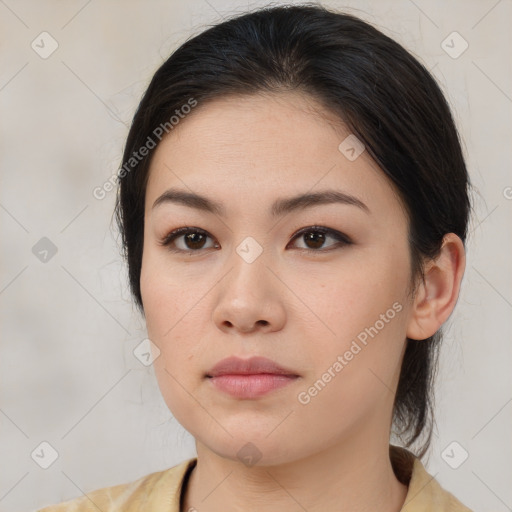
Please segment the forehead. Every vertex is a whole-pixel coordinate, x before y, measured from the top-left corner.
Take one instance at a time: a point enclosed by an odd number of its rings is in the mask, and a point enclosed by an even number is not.
[[[317,189],[334,188],[357,197],[367,204],[381,202],[381,208],[400,201],[389,180],[365,151],[355,159],[350,159],[340,150],[340,146],[351,134],[341,121],[308,96],[296,92],[274,94],[222,97],[197,106],[160,142],[153,155],[146,194],[147,213],[159,195],[168,187],[178,187],[231,204],[241,212],[251,205],[259,207],[277,197],[307,192]]]

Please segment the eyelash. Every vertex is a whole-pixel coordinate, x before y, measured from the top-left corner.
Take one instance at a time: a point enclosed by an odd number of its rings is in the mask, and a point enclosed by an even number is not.
[[[348,236],[338,231],[322,226],[310,226],[297,231],[292,237],[292,241],[307,233],[320,233],[334,238],[338,243],[327,249],[320,249],[298,248],[299,251],[310,253],[325,253],[353,243]],[[181,236],[189,234],[201,234],[209,237],[208,233],[200,228],[182,227],[173,231],[164,237],[159,243],[162,246],[166,246],[169,251],[176,253],[198,253],[206,249],[186,250],[173,248],[169,247],[172,242]]]

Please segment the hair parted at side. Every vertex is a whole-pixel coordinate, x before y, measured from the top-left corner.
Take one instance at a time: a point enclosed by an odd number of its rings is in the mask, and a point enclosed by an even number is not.
[[[365,145],[366,149],[394,186],[407,210],[409,221],[409,238],[413,278],[422,275],[423,262],[438,255],[445,233],[455,233],[465,242],[470,211],[469,180],[458,134],[447,102],[436,82],[424,66],[400,45],[369,24],[353,16],[329,10],[316,4],[263,8],[234,17],[211,27],[186,41],[156,71],[137,109],[128,135],[123,157],[124,172],[118,172],[119,184],[115,213],[122,239],[123,254],[127,261],[130,287],[138,308],[144,314],[140,285],[144,227],[144,206],[149,167],[154,146],[145,157],[130,162],[129,173],[125,165],[137,151],[163,131],[169,131],[171,117],[185,113],[184,105],[198,104],[199,108],[209,100],[229,95],[297,91],[305,93],[340,119]],[[439,330],[434,336],[422,341],[408,339],[393,408],[394,431],[407,447],[417,444],[416,456],[422,457],[429,447],[433,428],[433,387],[441,335]]]

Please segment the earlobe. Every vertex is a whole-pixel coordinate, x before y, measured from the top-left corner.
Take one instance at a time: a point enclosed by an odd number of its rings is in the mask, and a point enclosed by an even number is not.
[[[465,268],[465,250],[462,240],[453,233],[445,235],[439,255],[427,264],[424,273],[424,279],[418,286],[411,311],[407,334],[408,338],[418,340],[426,339],[436,333],[452,312],[458,299],[460,287]]]

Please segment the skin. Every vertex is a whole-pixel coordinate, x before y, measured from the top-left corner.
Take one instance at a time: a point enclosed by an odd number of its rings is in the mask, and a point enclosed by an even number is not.
[[[408,489],[396,479],[388,454],[393,403],[407,336],[422,340],[436,332],[455,307],[465,264],[463,244],[455,234],[447,234],[440,256],[426,264],[424,280],[412,295],[407,216],[395,189],[365,151],[352,162],[337,148],[350,132],[309,97],[291,92],[276,94],[221,98],[195,108],[158,146],[152,159],[145,201],[145,222],[141,290],[149,337],[161,353],[153,363],[161,392],[172,414],[196,440],[198,461],[186,490],[183,510],[214,511],[400,511]],[[238,399],[217,390],[204,375],[215,363],[233,354],[245,359],[255,355],[267,357],[300,375],[293,383],[256,399]],[[296,398],[316,382],[366,327],[372,326],[397,302],[403,307],[307,405]],[[356,197],[368,207],[369,213],[351,204],[317,205],[274,219],[268,213],[274,199],[333,188]],[[171,187],[204,195],[224,204],[226,218],[176,203],[164,203],[153,209],[154,200]],[[172,246],[189,252],[173,253],[159,242],[173,230],[182,227],[202,228],[209,235],[202,245],[186,244],[185,236],[178,237]],[[330,235],[316,245],[293,235],[302,228],[317,225],[346,234],[353,243],[340,246]],[[250,264],[235,251],[249,235],[259,243],[263,252]],[[256,446],[261,458],[253,465],[247,465],[236,455],[247,442]]]

